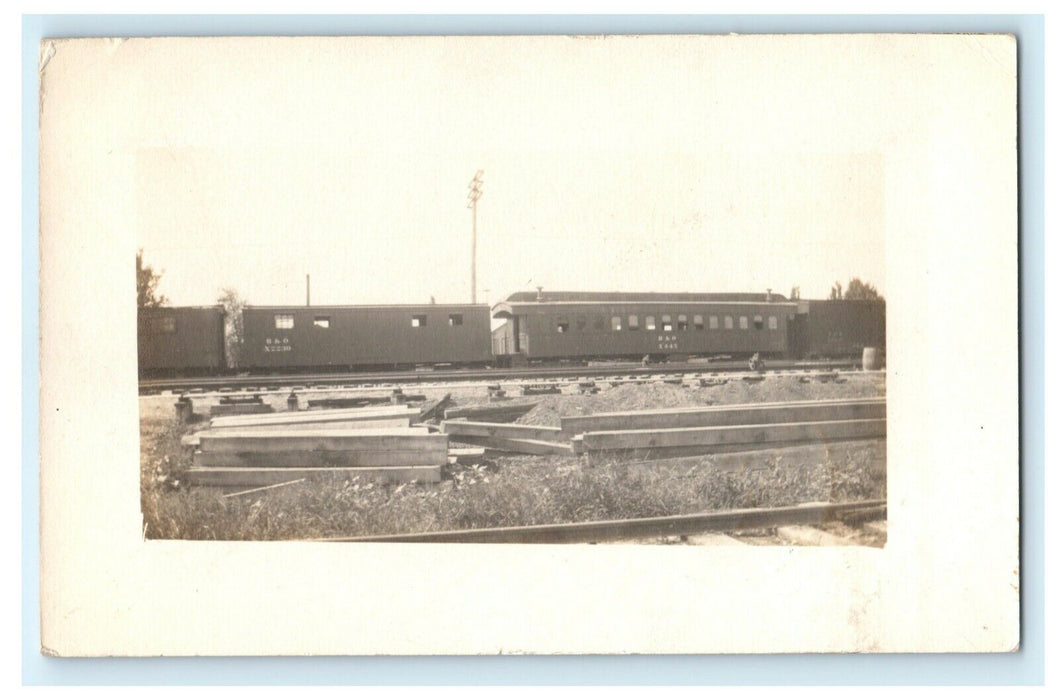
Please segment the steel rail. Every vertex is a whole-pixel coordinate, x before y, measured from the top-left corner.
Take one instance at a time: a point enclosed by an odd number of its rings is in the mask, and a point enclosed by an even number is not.
[[[838,519],[842,516],[869,509],[885,514],[885,499],[839,503],[812,504],[762,509],[745,509],[696,514],[633,519],[523,526],[353,537],[327,538],[317,541],[330,542],[354,542],[475,543],[525,543],[550,544],[591,543],[639,538],[697,534],[712,531],[750,530],[791,525],[815,524]]]

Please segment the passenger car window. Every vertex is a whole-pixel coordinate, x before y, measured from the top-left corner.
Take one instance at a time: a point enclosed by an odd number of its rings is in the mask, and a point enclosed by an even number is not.
[[[411,319],[411,323],[412,327],[416,328],[425,327],[427,324],[427,319],[426,315],[413,315]]]
[[[646,330],[652,331],[656,329],[655,316],[645,316],[645,324]]]
[[[719,318],[716,316],[709,316],[709,327],[711,330],[715,330],[719,328]]]
[[[463,314],[449,314],[449,326],[458,326],[463,325]]]
[[[559,319],[556,325],[556,332],[561,334],[569,331],[569,322],[565,320]]]
[[[673,330],[672,320],[670,315],[662,315],[662,330],[665,332],[669,332]]]
[[[316,316],[313,323],[314,327],[325,328],[330,328],[330,316]]]
[[[292,329],[294,326],[294,316],[291,314],[276,314],[274,317],[274,325],[276,329]]]
[[[704,330],[704,321],[702,315],[695,315],[693,318],[694,329],[700,331]]]
[[[613,316],[611,320],[611,326],[613,331],[620,331],[622,328],[621,317],[617,316]]]
[[[763,317],[757,314],[754,318],[754,325],[757,330],[763,329]]]
[[[725,316],[725,322],[724,324],[726,329],[730,330],[734,328],[733,317],[729,316]]]
[[[741,316],[739,321],[740,325],[740,329],[744,330],[748,330],[748,318],[745,316]]]
[[[678,316],[677,326],[677,330],[682,331],[688,330],[688,324],[686,315],[682,314]]]
[[[777,317],[775,316],[769,316],[768,326],[770,330],[777,330],[778,326]]]
[[[629,318],[628,330],[634,331],[639,329],[639,323],[637,315],[630,315]]]

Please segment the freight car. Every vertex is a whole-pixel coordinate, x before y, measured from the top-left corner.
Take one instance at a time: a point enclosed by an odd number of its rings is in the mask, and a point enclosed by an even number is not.
[[[500,364],[509,365],[565,359],[583,360],[608,358],[678,360],[693,356],[786,356],[788,352],[788,325],[797,313],[798,305],[776,294],[692,294],[543,292],[514,294],[492,308],[493,317],[505,321],[493,334],[493,352]]]
[[[790,350],[793,357],[806,359],[860,356],[865,347],[885,349],[886,330],[885,315],[885,300],[812,300],[799,302],[797,315],[790,327]]]
[[[137,322],[138,357],[141,376],[210,375],[224,372],[227,368],[224,333],[225,315],[222,306],[202,307],[148,308],[139,310]]]
[[[355,306],[247,306],[243,312],[243,342],[241,366],[252,371],[355,368],[408,367],[423,364],[485,365],[492,361],[489,344],[490,325],[488,305],[425,305]]]

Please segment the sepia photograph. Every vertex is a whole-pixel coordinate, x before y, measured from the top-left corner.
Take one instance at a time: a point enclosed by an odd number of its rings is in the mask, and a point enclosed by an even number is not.
[[[758,89],[701,68],[739,43],[674,40],[667,55],[637,37],[472,41],[451,52],[447,41],[353,41],[307,56],[279,41],[280,66],[314,57],[308,83],[331,86],[326,95],[303,87],[267,96],[270,111],[283,115],[260,139],[234,146],[141,148],[134,154],[141,468],[145,537],[185,539],[368,539],[384,541],[818,545],[884,545],[886,528],[885,271],[883,162],[873,153],[770,152],[736,142],[721,118],[761,97]],[[270,79],[230,106],[233,126],[276,84]],[[614,63],[591,90],[568,79],[603,59]],[[308,133],[300,110],[329,115],[327,133]],[[173,98],[202,105],[211,95],[192,85]],[[421,47],[398,65],[371,56]],[[164,114],[181,107],[175,101],[154,106]]]
[[[936,412],[945,355],[963,351],[967,316],[949,315],[936,264],[958,248],[987,268],[998,294],[979,299],[981,317],[997,320],[990,362],[1016,352],[1016,242],[1015,42],[1000,35],[598,36],[79,39],[41,43],[42,373],[58,403],[84,401],[100,429],[76,443],[62,409],[44,417],[42,500],[44,623],[61,655],[117,648],[124,653],[622,653],[1006,650],[1018,644],[1018,592],[998,596],[1018,574],[1017,391],[1006,383],[963,385],[949,414]],[[77,515],[70,502],[97,511],[99,532],[119,532],[143,584],[168,571],[196,572],[167,605],[213,595],[193,616],[230,605],[244,575],[269,582],[262,595],[329,585],[323,603],[298,610],[305,634],[188,635],[117,643],[63,616],[76,560],[65,558]],[[929,564],[947,572],[951,557],[925,553],[946,537],[927,533],[948,466],[926,469],[921,459],[953,441],[991,460],[950,505],[993,504],[975,537],[987,574],[970,598],[992,601],[980,624],[949,623],[964,607],[938,586],[909,607],[903,572]],[[458,580],[488,588],[487,604],[468,617],[461,601],[414,640],[365,611],[365,599],[404,596],[435,609],[459,590]],[[741,591],[697,601],[684,621],[661,615],[646,591]],[[568,622],[633,599],[624,635],[603,637]],[[76,372],[63,333],[87,340],[76,390],[58,380]],[[560,597],[532,595],[541,577],[564,591],[601,578],[609,584]],[[724,637],[751,600],[767,600],[742,636]],[[977,433],[964,433],[964,410],[996,414]],[[808,626],[776,631],[770,621],[787,608]],[[358,638],[324,620],[373,620]],[[531,611],[547,609],[547,623],[510,633]],[[86,280],[77,263],[100,261]]]

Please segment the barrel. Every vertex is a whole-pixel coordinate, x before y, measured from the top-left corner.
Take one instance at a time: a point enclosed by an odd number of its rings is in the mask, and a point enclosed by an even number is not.
[[[864,347],[862,355],[862,367],[864,371],[880,370],[880,353],[878,349],[873,347]]]

